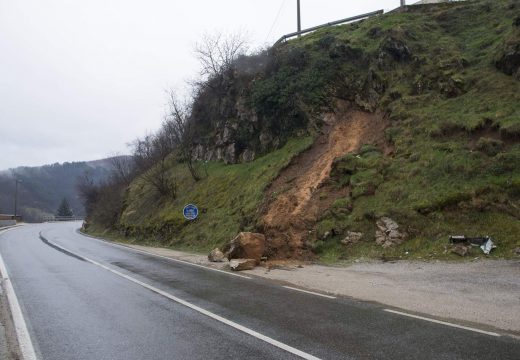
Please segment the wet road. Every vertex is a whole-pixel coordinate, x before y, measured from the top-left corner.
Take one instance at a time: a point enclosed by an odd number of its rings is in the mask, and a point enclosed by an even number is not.
[[[145,254],[76,234],[77,223],[26,225],[0,233],[0,251],[18,299],[37,356],[41,359],[278,359],[318,358],[323,359],[519,359],[520,341],[506,334],[498,337],[386,312],[382,306],[345,298],[332,299],[295,291],[261,279],[235,276]]]

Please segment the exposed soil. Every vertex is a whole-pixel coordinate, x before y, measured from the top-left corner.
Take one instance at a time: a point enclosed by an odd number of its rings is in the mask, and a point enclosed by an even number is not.
[[[339,189],[327,188],[327,197],[321,198],[319,189],[324,187],[329,177],[333,160],[350,152],[356,152],[363,144],[381,144],[387,121],[381,113],[369,113],[345,108],[324,115],[324,124],[321,134],[310,149],[296,157],[287,168],[283,170],[277,178],[266,191],[266,199],[274,199],[268,205],[263,217],[263,229],[267,242],[267,254],[270,259],[297,258],[302,259],[312,258],[312,254],[307,248],[307,241],[321,212],[339,197],[346,196],[348,189]]]

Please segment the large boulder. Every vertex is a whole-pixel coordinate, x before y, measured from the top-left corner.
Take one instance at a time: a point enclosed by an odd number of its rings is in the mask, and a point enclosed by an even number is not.
[[[236,237],[225,246],[223,250],[226,256],[229,260],[234,259],[254,259],[258,265],[265,250],[265,237],[263,234],[248,232],[240,232]]]
[[[385,247],[396,245],[403,243],[407,235],[399,230],[399,225],[393,220],[387,217],[383,217],[376,221],[377,228],[376,233],[376,243]]]
[[[255,259],[232,259],[229,264],[230,268],[234,271],[251,270],[255,268],[257,264],[257,263]]]
[[[214,248],[208,255],[208,260],[212,262],[223,262],[225,258],[225,256],[223,252],[218,248]]]

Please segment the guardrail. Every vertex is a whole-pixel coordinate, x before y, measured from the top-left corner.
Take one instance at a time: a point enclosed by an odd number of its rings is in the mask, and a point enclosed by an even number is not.
[[[75,221],[84,220],[84,217],[72,216],[46,216],[41,219],[45,222],[64,221]]]
[[[276,45],[292,37],[300,35],[314,31],[323,28],[336,25],[363,19],[383,14],[385,10],[379,10],[371,12],[339,20],[316,26],[299,31],[291,33],[284,35],[273,44]]]

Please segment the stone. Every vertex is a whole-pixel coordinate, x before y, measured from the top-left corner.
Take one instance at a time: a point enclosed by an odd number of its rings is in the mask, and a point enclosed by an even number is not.
[[[395,61],[411,61],[412,55],[410,50],[404,41],[401,40],[392,36],[389,36],[383,41],[380,47],[380,51],[379,58],[385,58],[385,53],[390,55]]]
[[[225,163],[228,164],[235,164],[236,162],[236,148],[234,143],[227,145],[224,149],[222,157]]]
[[[257,263],[255,259],[232,259],[229,264],[230,268],[234,271],[251,270],[255,268],[257,264]]]
[[[218,248],[214,248],[208,255],[208,260],[212,262],[223,262],[225,258],[225,256],[223,252]]]
[[[341,243],[345,245],[349,245],[354,244],[360,241],[363,236],[363,233],[359,232],[357,232],[347,231],[346,236],[342,241],[341,239]]]
[[[240,156],[241,163],[242,162],[249,162],[254,160],[255,158],[255,152],[249,149],[245,149]]]
[[[264,253],[265,249],[265,237],[263,234],[248,232],[240,232],[237,236],[226,245],[223,250],[225,255],[229,260],[234,259],[254,259],[258,265],[259,264]]]
[[[400,231],[399,226],[395,221],[390,218],[386,217],[382,217],[376,221],[377,228],[375,238],[376,236],[376,243],[386,248],[387,247],[403,243],[406,238],[406,234]]]
[[[450,250],[452,252],[462,257],[466,256],[468,254],[470,246],[467,246],[462,244],[458,244]]]
[[[513,253],[517,255],[520,255],[520,246],[516,247],[514,250],[513,248]]]

